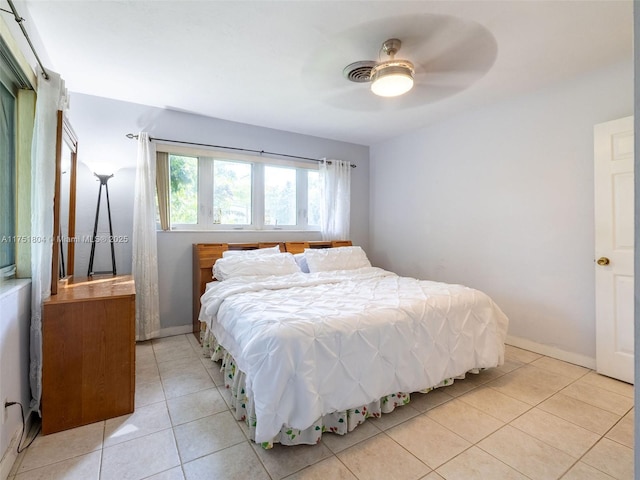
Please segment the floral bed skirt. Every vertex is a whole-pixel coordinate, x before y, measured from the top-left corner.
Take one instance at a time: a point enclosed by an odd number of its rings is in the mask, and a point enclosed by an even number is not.
[[[379,417],[384,413],[390,413],[397,407],[408,404],[410,400],[410,393],[398,392],[383,397],[378,400],[362,406],[344,411],[327,414],[317,420],[309,427],[303,430],[296,429],[284,426],[278,435],[268,442],[262,442],[261,446],[266,449],[272,448],[274,443],[280,443],[284,445],[315,444],[319,442],[323,433],[328,432],[343,435],[353,430],[368,418],[373,417]],[[248,427],[251,439],[255,441],[255,430],[257,421],[253,401],[246,393],[245,385],[246,377],[244,373],[237,369],[234,359],[217,341],[211,331],[207,330],[200,333],[204,355],[210,357],[213,362],[221,361],[221,370],[224,374],[225,386],[231,393],[231,402],[232,412],[237,420],[245,422]],[[420,393],[426,393],[436,388],[453,384],[454,379],[450,378],[433,387],[420,391]],[[478,369],[468,373],[479,373]]]

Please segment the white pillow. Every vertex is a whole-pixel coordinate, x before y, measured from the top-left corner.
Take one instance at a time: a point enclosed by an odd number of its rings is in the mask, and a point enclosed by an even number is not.
[[[310,273],[325,271],[344,270],[351,270],[366,267],[371,267],[371,264],[362,248],[358,246],[342,247],[320,249],[305,249],[305,255]]]
[[[231,278],[242,276],[273,275],[284,275],[301,272],[291,253],[278,253],[268,255],[232,256],[225,258],[218,259],[215,263],[213,269],[214,277],[220,281]]]
[[[294,254],[294,258],[300,269],[303,273],[310,273],[306,258],[305,253],[297,253],[299,254]]]
[[[273,247],[255,249],[251,250],[227,250],[223,252],[223,258],[234,256],[243,256],[264,255],[268,255],[280,253],[280,247],[277,245]]]

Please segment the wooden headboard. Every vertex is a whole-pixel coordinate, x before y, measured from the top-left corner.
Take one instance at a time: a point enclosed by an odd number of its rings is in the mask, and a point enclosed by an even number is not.
[[[205,291],[206,284],[214,281],[213,276],[213,266],[216,260],[222,257],[225,250],[252,250],[262,248],[267,248],[279,245],[281,252],[289,252],[293,254],[304,252],[305,248],[327,248],[347,246],[351,246],[352,242],[348,240],[342,241],[280,242],[240,243],[206,243],[193,244],[193,332],[200,341],[201,326],[198,319],[200,308],[200,298]]]

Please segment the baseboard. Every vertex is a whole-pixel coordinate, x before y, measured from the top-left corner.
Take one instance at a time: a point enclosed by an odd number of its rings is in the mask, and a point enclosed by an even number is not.
[[[179,326],[172,327],[162,328],[159,333],[158,338],[166,337],[184,334],[190,333],[194,330],[191,324],[187,325]]]
[[[572,352],[565,351],[556,347],[538,343],[524,338],[508,335],[505,341],[506,344],[560,360],[581,366],[592,369],[596,369],[596,362],[595,358],[590,357]]]

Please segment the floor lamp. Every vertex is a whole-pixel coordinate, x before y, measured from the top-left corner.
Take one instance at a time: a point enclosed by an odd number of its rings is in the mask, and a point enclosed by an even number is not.
[[[91,250],[88,271],[88,276],[92,276],[96,273],[110,273],[108,272],[94,272],[93,269],[97,232],[99,216],[101,200],[102,188],[104,187],[106,195],[107,210],[109,226],[109,240],[111,252],[112,266],[112,274],[116,276],[116,265],[113,238],[113,234],[108,187],[107,181],[114,176],[112,174],[108,175],[93,173],[100,181],[98,198],[97,202],[94,226],[93,234],[91,240]]]

